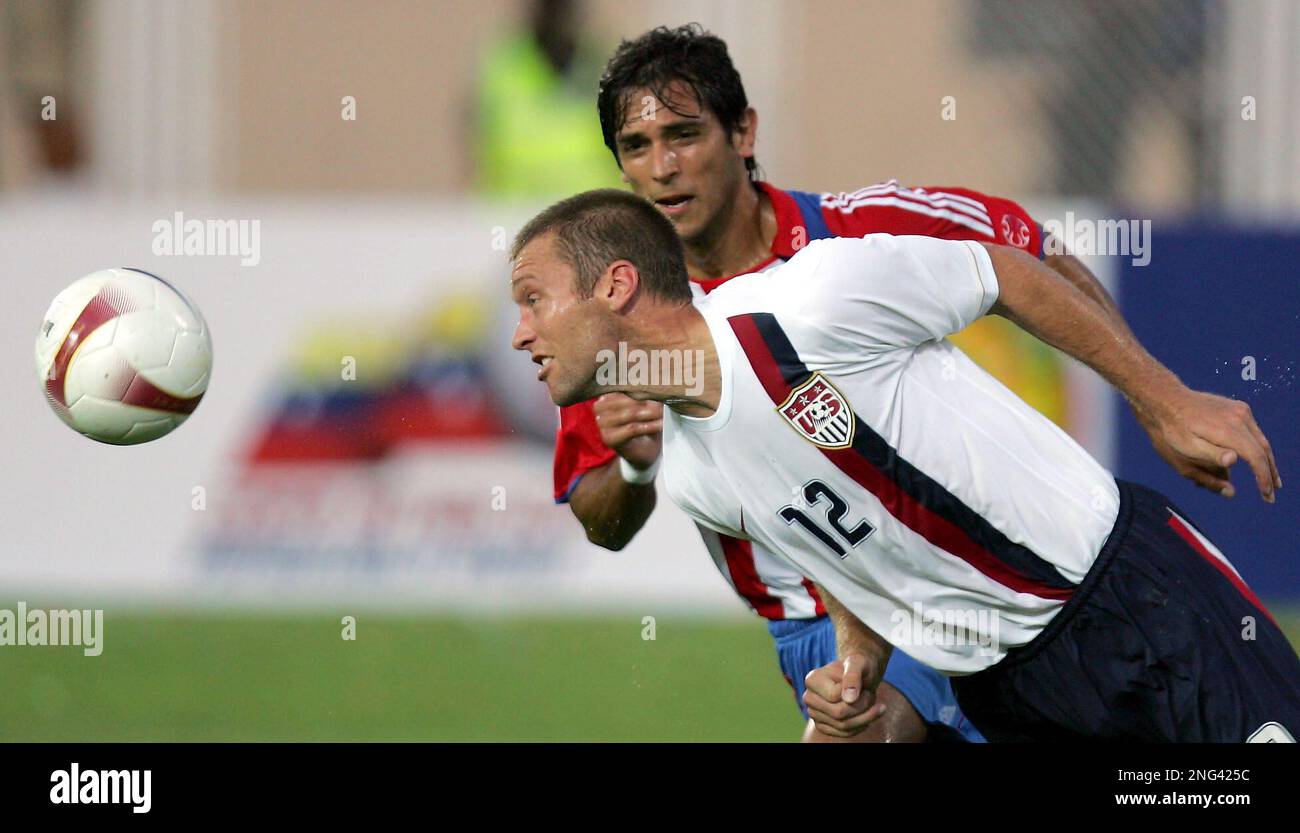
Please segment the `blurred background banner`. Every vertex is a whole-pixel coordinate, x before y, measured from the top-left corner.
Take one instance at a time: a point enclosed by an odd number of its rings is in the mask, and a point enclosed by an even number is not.
[[[381,0],[0,0],[0,241],[8,297],[0,309],[0,384],[9,428],[0,447],[0,606],[54,600],[109,609],[103,680],[47,654],[0,653],[0,667],[25,693],[0,706],[0,738],[635,737],[793,737],[799,728],[765,631],[716,572],[690,521],[663,500],[643,531],[618,554],[591,546],[568,508],[552,501],[551,451],[558,417],[527,358],[508,347],[517,316],[507,299],[508,247],[521,222],[549,201],[592,186],[624,187],[596,120],[596,81],[616,45],[653,27],[697,21],[725,40],[759,119],[757,154],[763,178],[781,187],[841,193],[886,180],[957,185],[1016,200],[1082,258],[1112,292],[1142,342],[1191,385],[1249,402],[1272,442],[1285,481],[1299,480],[1300,289],[1293,260],[1300,244],[1300,1],[812,0]],[[30,355],[43,310],[76,277],[114,265],[143,267],[180,286],[200,307],[213,333],[215,368],[202,406],[172,437],[134,448],[107,447],[73,436],[45,406]],[[1244,487],[1232,502],[1196,490],[1164,466],[1120,399],[1093,374],[1001,320],[981,321],[954,341],[1120,475],[1161,489],[1197,520],[1265,600],[1293,611],[1300,602],[1295,484],[1265,507]],[[511,700],[488,735],[476,734],[470,712],[427,713],[426,693],[517,673],[497,661],[505,651],[560,693],[529,712]],[[415,618],[388,631],[392,653],[343,658],[336,643],[339,616],[361,609]],[[294,654],[266,644],[266,616],[321,616],[332,639]],[[733,699],[726,720],[684,695],[702,676]],[[572,694],[566,682],[596,665],[607,674],[592,684],[621,709]],[[211,694],[217,667],[267,700]],[[275,691],[315,690],[296,716],[279,713]],[[166,673],[176,697],[151,699],[138,680]],[[681,626],[655,654],[653,613]],[[230,655],[211,667],[193,647],[221,643]],[[365,692],[338,685],[359,675],[371,681]]]
[[[125,448],[94,444],[68,434],[39,396],[14,396],[7,412],[41,439],[5,447],[7,555],[0,563],[0,587],[67,595],[230,604],[355,603],[401,607],[421,604],[470,611],[597,609],[648,603],[736,611],[740,605],[697,549],[698,535],[683,514],[662,511],[628,550],[616,555],[589,546],[569,512],[552,501],[550,461],[556,414],[530,363],[507,348],[513,323],[504,300],[508,272],[503,251],[491,245],[492,227],[463,204],[386,203],[368,197],[361,212],[298,204],[185,201],[190,217],[244,217],[261,224],[259,265],[242,267],[238,256],[178,258],[154,255],[156,218],[172,219],[175,203],[141,199],[132,206],[58,198],[37,203],[0,203],[0,247],[13,253],[12,268],[37,278],[11,286],[12,300],[1,312],[6,343],[16,356],[30,351],[31,326],[66,275],[88,272],[104,257],[171,277],[205,311],[218,356],[202,415],[177,442]],[[5,364],[3,385],[17,391],[37,388],[34,370],[24,361]]]

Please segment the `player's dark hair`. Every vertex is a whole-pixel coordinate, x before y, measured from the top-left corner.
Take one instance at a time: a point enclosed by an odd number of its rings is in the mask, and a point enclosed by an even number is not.
[[[689,102],[674,101],[667,97],[668,86],[679,81],[690,89],[701,106],[712,112],[729,136],[736,131],[749,105],[742,81],[729,56],[726,43],[695,22],[675,28],[658,27],[631,41],[623,40],[607,64],[599,85],[597,105],[604,141],[621,167],[616,146],[616,135],[624,127],[629,98],[638,90],[646,88],[671,111],[683,116],[697,115],[677,108],[687,106]],[[752,180],[757,176],[757,162],[750,156],[744,162]]]
[[[597,281],[612,262],[622,259],[630,261],[637,269],[642,285],[650,296],[671,302],[690,303],[692,299],[682,244],[670,221],[649,202],[631,193],[615,189],[599,189],[582,193],[553,204],[530,220],[514,239],[510,257],[513,262],[530,241],[554,231],[560,256],[575,269],[578,295],[590,299]]]

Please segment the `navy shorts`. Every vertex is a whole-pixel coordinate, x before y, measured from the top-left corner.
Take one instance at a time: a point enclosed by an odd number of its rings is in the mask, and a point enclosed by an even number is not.
[[[1092,740],[1226,742],[1291,740],[1300,734],[1300,659],[1279,627],[1219,551],[1162,494],[1119,480],[1121,503],[1117,522],[1098,558],[1079,587],[1040,635],[986,670],[950,680],[961,708],[991,742]]]
[[[927,725],[931,741],[985,742],[983,738],[958,707],[947,678],[895,648],[882,678],[906,698]],[[827,615],[811,619],[769,621],[769,630],[775,641],[780,666],[787,681],[794,690],[796,701],[805,718],[808,712],[803,701],[804,679],[809,672],[837,660],[837,648],[833,622]]]

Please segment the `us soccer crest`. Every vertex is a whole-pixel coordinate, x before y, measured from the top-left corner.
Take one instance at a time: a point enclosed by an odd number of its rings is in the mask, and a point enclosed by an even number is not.
[[[847,448],[852,444],[854,429],[854,417],[846,399],[820,372],[816,372],[806,381],[794,390],[777,410],[792,427],[808,440],[819,447],[831,449]]]

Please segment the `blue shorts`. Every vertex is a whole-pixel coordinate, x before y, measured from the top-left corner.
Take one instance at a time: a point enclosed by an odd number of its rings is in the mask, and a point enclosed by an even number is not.
[[[895,648],[886,669],[883,679],[905,696],[923,720],[930,726],[932,739],[984,742],[984,738],[961,711],[946,677]],[[794,690],[796,701],[804,717],[808,716],[803,700],[804,679],[809,672],[832,662],[837,658],[837,651],[834,626],[828,615],[811,619],[768,621],[769,631],[775,640],[779,663],[786,680]]]

